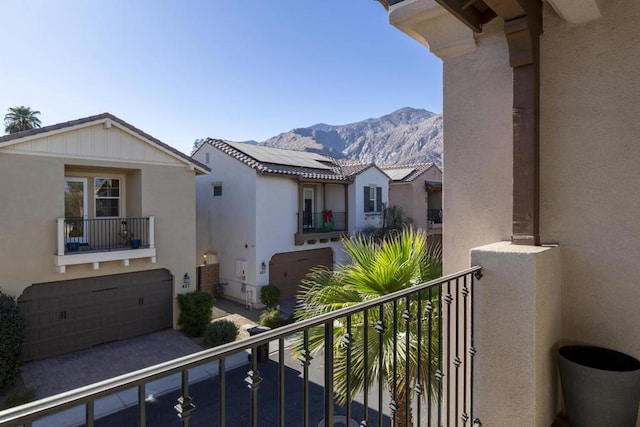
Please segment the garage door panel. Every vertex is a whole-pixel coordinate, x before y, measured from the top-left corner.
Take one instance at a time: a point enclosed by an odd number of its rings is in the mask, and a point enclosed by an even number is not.
[[[285,299],[295,297],[299,290],[300,283],[304,279],[311,269],[320,265],[332,268],[333,264],[333,251],[330,247],[312,250],[291,252],[277,254],[273,256],[269,264],[269,281],[280,289],[280,298]]]
[[[118,339],[124,339],[164,329],[172,326],[173,277],[166,269],[156,270],[32,285],[18,298],[19,307],[26,323],[23,360],[33,360],[87,348],[94,345]]]

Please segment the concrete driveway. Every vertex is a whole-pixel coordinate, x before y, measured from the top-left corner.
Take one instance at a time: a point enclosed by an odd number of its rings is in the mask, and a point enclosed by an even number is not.
[[[166,330],[160,332],[128,340],[104,344],[84,351],[29,363],[23,366],[22,374],[25,385],[38,387],[38,399],[203,350],[200,346],[177,331]],[[190,371],[190,393],[197,407],[189,425],[215,425],[218,415],[217,362],[200,366]],[[249,424],[249,392],[245,379],[247,375],[247,354],[242,352],[227,359],[227,426],[243,426]],[[158,426],[182,425],[173,408],[179,396],[180,376],[176,374],[147,384],[147,425]],[[137,424],[137,390],[132,389],[97,400],[95,406],[96,425],[120,427]],[[278,426],[278,383],[277,342],[270,344],[271,359],[258,365],[263,381],[259,390],[259,426]],[[285,360],[286,426],[303,426],[303,385],[300,361],[292,359],[290,351],[286,350]],[[312,427],[322,425],[323,385],[324,379],[322,355],[317,355],[311,363],[309,389],[310,393],[309,420]],[[34,427],[76,426],[83,425],[85,410],[81,405],[34,423]],[[260,311],[249,312],[241,305],[224,300],[214,311],[214,317],[221,317],[235,312],[257,320]],[[369,418],[372,426],[377,426],[378,410],[375,396],[369,395]],[[361,393],[352,404],[353,419],[361,420],[364,414]],[[383,425],[390,425],[388,414],[388,399],[385,395]],[[345,409],[335,405],[335,415],[345,415]],[[348,424],[339,422],[337,417],[335,426]]]
[[[178,331],[168,329],[162,331],[121,341],[117,341],[96,346],[89,349],[24,364],[21,368],[21,376],[26,387],[37,387],[36,398],[40,399],[150,366],[203,350],[201,346]],[[257,323],[260,310],[248,310],[242,305],[231,301],[219,299],[212,310],[213,319],[234,315],[239,315],[251,324]]]
[[[126,340],[107,343],[85,350],[27,363],[20,368],[23,381],[26,387],[37,387],[37,399],[50,396],[170,360],[200,351],[202,347],[178,331],[169,329],[155,333]]]

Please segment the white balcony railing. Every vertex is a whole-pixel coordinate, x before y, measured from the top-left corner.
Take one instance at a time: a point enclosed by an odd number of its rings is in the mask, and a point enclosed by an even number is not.
[[[92,264],[94,270],[98,270],[101,262],[121,261],[124,266],[128,266],[130,259],[149,258],[151,263],[156,263],[155,232],[155,216],[140,218],[104,218],[94,219],[72,218],[57,218],[57,250],[54,256],[54,263],[59,273],[65,273],[67,265]]]

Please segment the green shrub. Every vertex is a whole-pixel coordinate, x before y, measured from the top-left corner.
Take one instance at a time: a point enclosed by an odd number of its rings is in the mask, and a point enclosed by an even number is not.
[[[28,403],[34,400],[36,393],[36,387],[30,387],[28,388],[22,388],[11,393],[5,398],[3,405],[1,409],[3,410]]]
[[[269,284],[262,287],[260,291],[260,299],[263,304],[268,308],[266,309],[272,309],[276,304],[279,298],[280,294],[280,289],[273,284]]]
[[[235,341],[239,332],[236,324],[230,320],[222,320],[216,321],[208,325],[204,334],[203,344],[207,347],[213,347]]]
[[[203,335],[212,318],[213,297],[209,292],[201,291],[195,291],[190,293],[177,295],[177,299],[180,310],[178,324],[183,333],[190,337],[199,337]]]
[[[15,298],[0,291],[0,391],[4,390],[14,384],[19,372],[21,347],[24,335],[24,322],[17,305]]]
[[[272,329],[280,327],[289,324],[293,322],[292,316],[286,319],[282,317],[278,306],[277,308],[268,309],[263,312],[260,316],[259,325],[268,327]]]

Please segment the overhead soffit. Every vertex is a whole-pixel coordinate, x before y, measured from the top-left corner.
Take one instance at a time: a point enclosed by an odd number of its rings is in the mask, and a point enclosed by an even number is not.
[[[532,0],[434,0],[441,6],[476,33],[481,33],[483,25],[497,16],[495,10],[513,5],[518,8]],[[601,16],[601,7],[607,0],[543,0],[550,5],[562,19],[573,24],[582,24],[597,19]],[[389,10],[389,6],[400,5],[404,6],[410,4],[413,0],[378,0]]]

